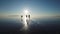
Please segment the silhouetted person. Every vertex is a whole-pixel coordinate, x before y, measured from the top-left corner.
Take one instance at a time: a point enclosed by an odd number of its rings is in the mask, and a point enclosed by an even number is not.
[[[26,17],[27,19],[27,14]]]
[[[28,16],[30,20],[30,15],[28,15]]]
[[[21,19],[23,16],[24,15],[21,15]]]
[[[21,21],[23,21],[23,18],[22,20],[23,16],[22,14],[21,17]]]

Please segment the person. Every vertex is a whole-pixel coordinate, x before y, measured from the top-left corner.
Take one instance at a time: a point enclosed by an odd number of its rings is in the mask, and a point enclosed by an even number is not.
[[[23,17],[21,14],[21,19]]]
[[[27,19],[27,14],[26,17]]]
[[[22,20],[23,16],[22,14],[21,17],[21,21],[23,21],[23,18]]]
[[[28,15],[28,16],[30,20],[30,15]]]

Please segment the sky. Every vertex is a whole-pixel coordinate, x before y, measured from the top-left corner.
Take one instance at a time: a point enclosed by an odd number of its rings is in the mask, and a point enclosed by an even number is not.
[[[20,15],[26,8],[31,14],[35,16],[36,14],[36,16],[47,15],[60,15],[60,3],[59,5],[60,1],[58,0],[0,0],[0,14],[6,14],[7,15],[12,14],[16,14],[14,15],[19,14]]]

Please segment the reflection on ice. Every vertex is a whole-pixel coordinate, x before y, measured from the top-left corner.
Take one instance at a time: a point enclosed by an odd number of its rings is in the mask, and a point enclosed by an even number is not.
[[[22,21],[24,26],[23,29],[27,30],[28,28],[29,23],[30,19],[30,15],[23,15],[25,16],[21,15],[21,21]]]

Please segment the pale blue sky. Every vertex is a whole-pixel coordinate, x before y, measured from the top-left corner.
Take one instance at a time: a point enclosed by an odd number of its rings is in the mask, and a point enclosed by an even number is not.
[[[29,11],[33,14],[39,15],[42,14],[49,14],[47,15],[51,14],[49,15],[55,15],[56,14],[57,15],[58,14],[59,16],[60,12],[60,3],[59,5],[60,1],[58,0],[0,0],[0,13],[13,14],[15,14],[23,12],[23,11],[25,8],[29,9]]]

